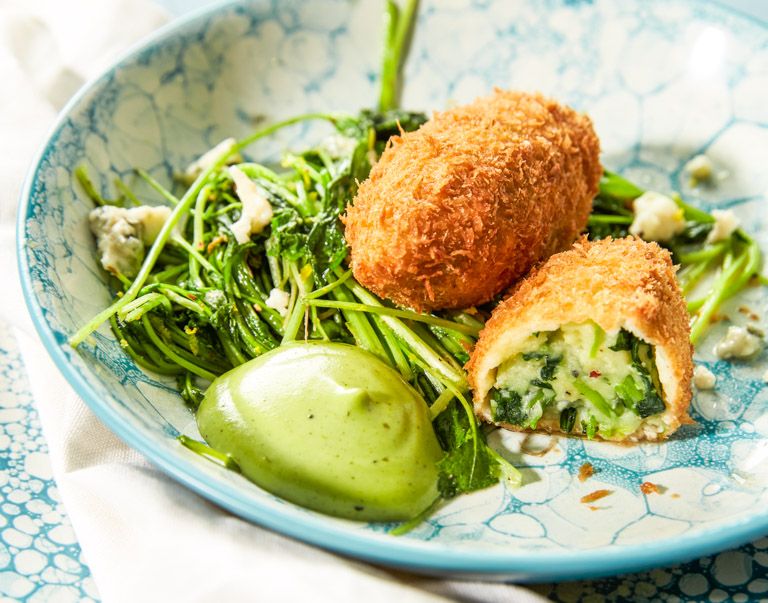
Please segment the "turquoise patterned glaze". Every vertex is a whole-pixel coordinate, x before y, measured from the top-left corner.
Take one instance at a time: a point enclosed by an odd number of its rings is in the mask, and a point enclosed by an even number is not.
[[[500,486],[456,499],[404,538],[388,536],[389,525],[355,523],[322,516],[284,502],[182,448],[175,439],[180,433],[198,437],[193,418],[176,393],[173,382],[137,369],[105,326],[75,351],[65,342],[79,326],[111,301],[86,223],[91,204],[75,182],[72,169],[84,163],[105,196],[113,195],[112,180],[119,175],[145,199],[158,199],[131,172],[138,165],[166,184],[195,157],[227,136],[245,136],[260,118],[270,121],[311,111],[353,111],[376,103],[380,4],[375,2],[234,2],[174,23],[135,49],[73,99],[57,121],[29,174],[19,215],[19,258],[26,299],[44,344],[67,379],[105,424],[174,478],[239,515],[299,539],[368,560],[430,574],[460,573],[485,579],[558,580],[602,576],[692,559],[768,534],[768,390],[764,384],[767,352],[751,363],[718,362],[711,351],[729,323],[718,323],[697,348],[696,359],[718,374],[718,389],[696,395],[691,412],[697,424],[683,428],[666,443],[628,447],[592,442],[493,432],[489,440],[523,471],[524,487],[513,491]],[[679,0],[614,2],[563,0],[534,1],[423,1],[405,77],[404,107],[431,110],[467,101],[496,87],[538,89],[590,114],[602,141],[604,163],[647,188],[668,192],[675,188],[700,208],[732,207],[745,227],[768,250],[768,231],[764,222],[768,184],[768,29],[714,5]],[[276,157],[284,147],[302,147],[324,132],[306,123],[249,149],[253,158]],[[745,305],[762,320],[768,313],[767,290],[754,286],[722,312],[735,324],[755,322],[737,308]],[[703,151],[716,163],[718,185],[691,189],[681,166]],[[589,508],[580,498],[600,488],[612,493]],[[584,462],[593,464],[597,473],[584,483],[576,477]],[[661,493],[644,495],[639,486],[646,480],[660,486]],[[527,452],[553,443],[552,449],[541,457]]]
[[[92,603],[99,598],[59,495],[48,458],[48,449],[32,399],[26,372],[11,326],[0,317],[0,594],[8,598],[1,601],[18,600]]]

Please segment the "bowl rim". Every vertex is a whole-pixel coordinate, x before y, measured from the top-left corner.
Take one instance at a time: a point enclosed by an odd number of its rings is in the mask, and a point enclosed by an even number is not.
[[[74,369],[63,350],[52,330],[37,299],[26,249],[28,239],[25,228],[31,206],[32,192],[44,158],[56,140],[69,114],[127,61],[196,25],[200,21],[240,6],[266,5],[269,0],[221,0],[169,22],[130,47],[107,65],[99,75],[85,83],[65,105],[49,128],[26,174],[18,208],[16,234],[17,263],[24,299],[36,330],[46,350],[65,379],[96,416],[125,443],[142,454],[162,471],[194,492],[245,519],[284,535],[334,552],[371,562],[424,574],[443,575],[447,572],[466,578],[515,580],[521,582],[584,579],[638,571],[687,561],[743,544],[768,534],[768,507],[692,534],[633,544],[616,544],[584,549],[552,548],[512,548],[508,551],[473,548],[440,548],[406,537],[381,538],[381,534],[346,528],[341,524],[330,524],[316,521],[314,512],[299,516],[268,505],[261,506],[237,487],[223,480],[215,486],[195,464],[178,455],[168,455],[154,445],[154,437],[122,420],[122,416],[96,395],[86,379]],[[710,0],[706,4],[758,25],[768,31],[768,26],[751,15]],[[698,4],[693,0],[676,0],[685,4]]]

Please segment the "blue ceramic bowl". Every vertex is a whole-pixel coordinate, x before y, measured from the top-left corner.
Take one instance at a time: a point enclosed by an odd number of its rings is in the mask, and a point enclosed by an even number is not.
[[[137,369],[105,326],[75,351],[66,342],[72,333],[111,301],[86,222],[91,205],[73,177],[73,169],[84,164],[105,196],[111,196],[114,176],[122,177],[146,198],[157,199],[132,173],[139,166],[166,184],[195,157],[227,136],[246,136],[259,118],[271,121],[302,113],[330,110],[353,111],[376,104],[380,22],[378,2],[261,1],[228,3],[168,26],[131,51],[78,94],[60,115],[31,168],[21,203],[18,234],[20,266],[27,302],[46,348],[76,391],[109,428],[174,478],[238,515],[299,539],[360,558],[425,573],[525,580],[557,580],[619,573],[697,557],[768,533],[768,392],[763,381],[767,353],[751,364],[717,362],[710,349],[726,328],[719,324],[698,347],[696,359],[718,374],[718,389],[695,396],[692,413],[697,422],[664,444],[629,447],[562,439],[544,456],[531,455],[518,434],[492,434],[491,443],[506,449],[524,473],[525,485],[515,492],[499,486],[454,500],[406,537],[390,537],[386,526],[337,520],[288,504],[179,446],[178,434],[198,437],[193,419],[170,381]],[[469,100],[496,87],[538,89],[591,114],[602,141],[604,163],[650,189],[679,191],[702,208],[732,207],[746,228],[768,249],[765,221],[768,183],[768,30],[713,5],[679,0],[635,0],[619,3],[564,0],[530,1],[487,0],[475,2],[424,0],[421,7],[405,78],[404,107],[429,111]],[[692,190],[681,170],[687,159],[706,151],[722,177],[716,186]],[[285,147],[304,147],[319,134],[305,124],[250,149],[252,157],[272,157]],[[749,320],[734,308],[745,304],[762,317],[768,315],[766,289],[753,287],[723,310],[735,323]],[[595,512],[579,502],[582,495],[604,488],[612,491]],[[575,475],[587,460],[600,472],[583,484]],[[638,487],[646,480],[664,487],[662,493],[645,496]]]

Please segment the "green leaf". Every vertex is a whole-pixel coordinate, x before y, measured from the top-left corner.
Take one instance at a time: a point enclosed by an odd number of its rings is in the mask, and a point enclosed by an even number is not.
[[[569,407],[564,409],[561,413],[560,418],[560,427],[564,433],[571,433],[574,426],[577,415],[577,409],[573,407]]]
[[[438,488],[442,496],[447,499],[451,498],[459,494],[482,489],[498,483],[498,463],[483,442],[476,442],[472,440],[467,440],[454,450],[447,452],[445,457],[437,463],[440,473],[438,481]]]

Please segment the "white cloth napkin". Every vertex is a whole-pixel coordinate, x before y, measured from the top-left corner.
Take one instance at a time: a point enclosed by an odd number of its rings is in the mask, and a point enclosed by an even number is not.
[[[545,600],[529,590],[511,585],[447,581],[392,572],[350,560],[287,538],[233,516],[171,480],[106,429],[66,383],[46,355],[26,315],[13,262],[15,208],[26,168],[55,114],[83,81],[97,74],[103,64],[134,41],[166,21],[167,14],[143,0],[36,0],[30,1],[0,0],[0,73],[4,76],[0,94],[0,247],[0,280],[8,288],[0,298],[0,319],[14,326],[49,447],[53,471],[64,503],[101,596],[105,602],[198,601],[359,601],[398,601],[402,603],[443,600],[536,602]]]

